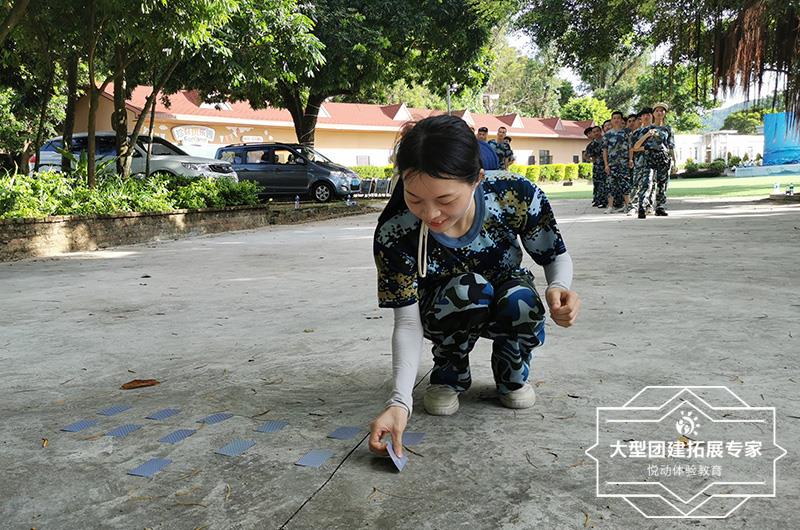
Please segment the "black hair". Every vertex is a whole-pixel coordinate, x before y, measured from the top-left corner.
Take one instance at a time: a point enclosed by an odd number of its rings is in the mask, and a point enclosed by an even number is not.
[[[487,132],[488,134],[488,127],[483,126],[478,128],[478,132]]]
[[[626,119],[625,118],[624,114],[620,111],[614,111],[613,113],[612,111],[611,118],[613,119],[615,115],[619,115],[622,119]]]
[[[505,140],[510,143],[512,142],[512,137],[508,136],[507,137],[506,135]]]
[[[584,135],[587,136],[593,131],[594,127],[595,126],[591,126],[584,129]]]
[[[634,114],[636,113],[628,115],[626,121],[632,119],[636,119],[638,118],[638,114]]]
[[[591,128],[593,129],[601,129],[602,131],[602,127],[598,125],[596,125]]]
[[[606,123],[610,123],[610,121],[612,120],[608,119],[604,121],[602,125],[604,126]]]
[[[654,109],[650,107],[644,107],[646,108],[642,108],[638,114],[638,117],[641,117],[646,114],[650,114],[652,115],[654,111]]]
[[[379,219],[379,224],[405,206],[403,180],[416,174],[423,173],[435,178],[455,180],[473,184],[480,178],[481,164],[478,140],[465,121],[458,117],[447,115],[440,115],[422,119],[404,134],[397,147],[395,161],[396,171],[400,177],[396,183],[389,201]]]

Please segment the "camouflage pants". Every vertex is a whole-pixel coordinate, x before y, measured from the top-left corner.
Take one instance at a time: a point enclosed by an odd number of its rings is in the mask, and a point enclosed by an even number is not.
[[[623,195],[628,195],[630,192],[631,182],[630,184],[629,173],[627,166],[610,166],[610,173],[607,177],[609,185],[608,196],[621,200]]]
[[[636,166],[634,169],[634,176],[631,196],[632,204],[636,208],[647,208],[651,206],[650,195],[652,183],[651,174],[652,170],[644,166]]]
[[[533,277],[529,271],[517,271],[493,285],[480,275],[471,273],[456,276],[437,288],[422,293],[421,308],[424,336],[433,342],[434,367],[430,379],[431,384],[447,384],[459,391],[466,391],[472,385],[468,356],[480,336],[493,340],[491,364],[497,389],[502,394],[518,389],[528,380],[533,349],[545,341],[545,309],[533,285]]]
[[[606,188],[607,177],[606,176],[602,165],[594,164],[592,176],[593,184],[593,204],[606,204],[607,200],[608,192]]]
[[[665,209],[667,198],[667,190],[670,178],[670,167],[659,170],[653,170],[655,183],[655,209]]]

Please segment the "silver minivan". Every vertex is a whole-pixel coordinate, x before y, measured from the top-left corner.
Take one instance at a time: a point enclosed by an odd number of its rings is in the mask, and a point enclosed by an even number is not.
[[[150,173],[166,173],[194,178],[199,177],[226,178],[238,182],[237,174],[229,162],[199,157],[190,156],[175,145],[159,137],[154,137],[151,150],[150,165]],[[54,170],[60,172],[62,154],[58,151],[63,149],[63,140],[60,136],[48,140],[40,150],[40,171]],[[97,132],[95,150],[97,161],[116,156],[116,137],[114,132]],[[147,147],[149,138],[140,135],[135,146],[131,164],[131,174],[137,176],[145,173]],[[75,133],[70,150],[76,157],[88,150],[87,133]]]

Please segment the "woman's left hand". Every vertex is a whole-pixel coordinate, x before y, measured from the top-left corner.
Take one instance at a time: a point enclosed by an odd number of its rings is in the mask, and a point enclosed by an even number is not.
[[[546,300],[550,310],[551,317],[560,327],[570,327],[575,321],[579,312],[581,302],[576,292],[574,291],[554,287],[546,291]]]

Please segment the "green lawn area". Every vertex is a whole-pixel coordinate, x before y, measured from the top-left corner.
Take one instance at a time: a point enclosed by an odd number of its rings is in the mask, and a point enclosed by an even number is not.
[[[781,185],[781,192],[785,191],[787,185],[791,183],[795,184],[796,192],[800,194],[800,174],[791,176],[768,177],[744,177],[740,178],[724,177],[697,179],[682,179],[678,178],[670,180],[668,197],[727,197],[760,196],[766,197],[772,193],[774,183],[778,181]],[[538,184],[550,199],[592,199],[592,182],[581,180],[566,188],[562,183],[544,182]]]

